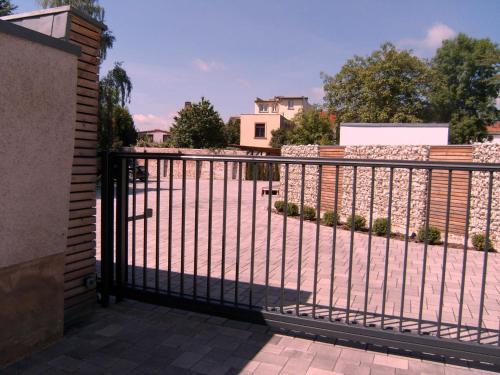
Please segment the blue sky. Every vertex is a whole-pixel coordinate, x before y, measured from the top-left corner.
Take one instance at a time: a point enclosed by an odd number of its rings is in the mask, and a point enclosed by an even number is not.
[[[269,0],[265,1],[221,0],[100,0],[106,10],[106,22],[117,38],[116,44],[101,68],[102,76],[111,67],[114,61],[122,61],[133,81],[132,101],[129,106],[139,128],[168,128],[173,116],[183,105],[184,101],[198,101],[202,95],[210,99],[225,121],[231,115],[252,112],[255,97],[271,97],[275,95],[306,95],[312,102],[321,103],[322,94],[320,72],[335,74],[346,60],[355,54],[367,55],[385,41],[390,41],[401,47],[413,49],[418,56],[430,57],[443,39],[464,32],[474,37],[488,37],[498,43],[500,39],[500,0],[463,1],[433,0],[407,1],[403,0],[385,1]],[[34,0],[13,0],[21,12],[38,8]]]

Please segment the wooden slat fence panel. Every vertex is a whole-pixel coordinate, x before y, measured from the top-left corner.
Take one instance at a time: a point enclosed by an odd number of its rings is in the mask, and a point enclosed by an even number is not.
[[[321,205],[323,210],[332,210],[334,206],[336,178],[336,167],[323,167],[323,173],[321,187],[321,195],[322,203]],[[320,157],[339,158],[343,158],[345,153],[345,147],[341,146],[320,146]],[[342,190],[343,168],[339,168],[339,179],[338,186],[339,190],[338,195],[338,211],[340,209],[342,198]]]

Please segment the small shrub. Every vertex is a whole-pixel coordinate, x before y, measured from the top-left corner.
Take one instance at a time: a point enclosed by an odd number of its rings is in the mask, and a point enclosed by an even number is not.
[[[380,236],[387,235],[388,229],[388,219],[386,218],[376,218],[374,222],[372,227],[372,231],[377,235]]]
[[[479,233],[472,235],[472,241],[473,247],[477,250],[482,251],[485,249],[486,237],[484,234]],[[488,242],[489,242],[488,251],[492,251],[493,247],[491,241],[491,237]]]
[[[323,215],[323,220],[324,224],[328,226],[332,226],[332,227],[338,223],[338,218],[336,213],[332,210],[327,210],[329,211],[325,211]]]
[[[315,220],[316,216],[316,211],[313,207],[305,205],[303,208],[303,216],[305,220]]]
[[[274,204],[275,209],[279,212],[283,212],[285,206],[285,202],[283,201],[276,201]]]
[[[297,205],[293,203],[288,203],[287,208],[287,215],[290,216],[297,216],[299,213],[299,209]]]
[[[361,230],[366,228],[366,220],[363,216],[359,215],[355,215],[354,218],[354,230]],[[351,229],[353,223],[353,219],[352,216],[349,216],[347,220],[346,225],[348,229]]]
[[[426,233],[425,227],[421,227],[418,231],[417,238],[419,242],[425,242],[426,238],[429,244],[436,244],[441,242],[441,234],[440,230],[436,227],[431,225],[428,229],[427,234]]]

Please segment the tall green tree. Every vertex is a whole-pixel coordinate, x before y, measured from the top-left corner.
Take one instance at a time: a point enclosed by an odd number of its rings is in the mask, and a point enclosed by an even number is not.
[[[100,22],[105,23],[105,9],[99,4],[98,0],[36,0],[43,8],[60,7],[58,6],[70,5],[80,10]],[[107,51],[113,47],[115,41],[115,37],[110,30],[105,30],[101,35],[101,40],[100,55],[102,61],[107,57]]]
[[[240,125],[241,121],[240,118],[231,118],[226,125],[225,131],[226,133],[226,139],[228,144],[239,144],[240,142]]]
[[[313,108],[303,112],[300,112],[293,118],[291,126],[285,127],[272,131],[271,146],[277,148],[287,144],[296,144],[305,145],[309,144],[330,145],[334,143],[334,133],[331,122],[328,114],[319,108]]]
[[[13,4],[12,4],[10,0],[0,0],[0,17],[2,16],[6,16],[12,14],[15,9],[17,9],[17,6]]]
[[[383,43],[380,48],[367,57],[355,56],[347,61],[338,73],[333,77],[322,73],[326,103],[330,111],[336,115],[338,122],[422,122],[425,118],[428,106],[428,97],[432,75],[428,64],[411,54],[410,50],[398,50],[392,43]]]
[[[464,34],[460,34],[454,38],[444,41],[432,60],[432,68],[435,74],[435,79],[430,97],[431,101],[432,117],[438,121],[450,122],[450,143],[460,144],[485,140],[486,134],[485,125],[492,123],[498,119],[499,112],[496,108],[495,101],[500,92],[500,51],[499,46],[488,39],[474,39]]]
[[[194,103],[190,106],[186,107],[179,111],[177,116],[174,117],[174,123],[170,131],[170,142],[173,147],[198,148],[220,148],[225,147],[227,143],[224,124],[219,114],[214,108],[210,101],[202,97],[200,102]]]
[[[98,134],[98,141],[100,149],[112,149],[130,145],[135,143],[137,139],[137,134],[132,117],[125,105],[130,102],[130,98],[132,87],[132,81],[123,67],[121,62],[117,62],[111,70],[100,80],[99,87],[99,111]]]

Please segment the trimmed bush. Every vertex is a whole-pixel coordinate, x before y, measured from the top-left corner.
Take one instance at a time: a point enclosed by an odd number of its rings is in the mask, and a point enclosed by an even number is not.
[[[276,201],[274,204],[275,209],[279,212],[283,212],[285,206],[285,202],[283,201]]]
[[[472,242],[474,249],[479,250],[477,251],[482,251],[485,249],[486,237],[484,234],[479,233],[472,235]],[[491,238],[490,237],[489,242],[488,251],[490,251],[494,250],[491,242]]]
[[[428,229],[427,234],[426,233],[425,227],[420,227],[417,234],[417,238],[419,242],[425,242],[426,238],[429,244],[436,244],[441,242],[441,234],[440,230],[436,227],[431,225]]]
[[[295,216],[299,215],[299,209],[297,205],[293,203],[288,203],[287,208],[287,215],[290,216]]]
[[[330,226],[332,227],[338,223],[338,218],[336,213],[332,210],[327,210],[329,211],[325,211],[323,215],[323,222],[325,225]]]
[[[303,216],[305,220],[314,220],[316,217],[316,211],[313,207],[305,205],[303,208]]]
[[[379,236],[383,236],[387,235],[388,229],[388,219],[386,218],[376,218],[374,222],[372,227],[372,231],[377,235]]]
[[[354,218],[354,230],[361,230],[366,228],[366,220],[363,216],[359,215],[355,215]],[[348,229],[351,229],[353,223],[353,219],[352,216],[353,215],[349,216],[346,222],[346,225]]]

